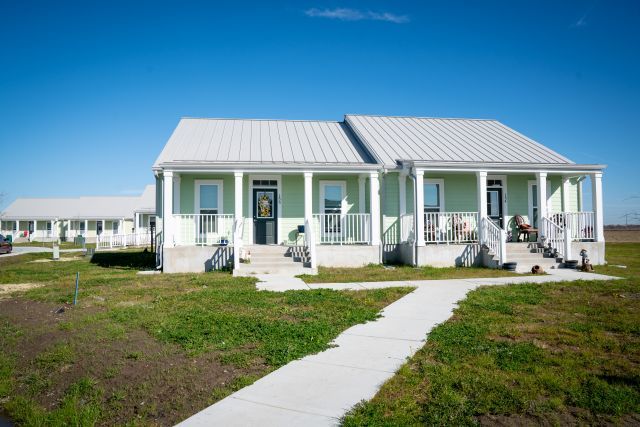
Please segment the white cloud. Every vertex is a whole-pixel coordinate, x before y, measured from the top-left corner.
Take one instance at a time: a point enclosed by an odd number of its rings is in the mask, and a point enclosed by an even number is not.
[[[347,21],[356,21],[367,20],[382,21],[400,24],[409,22],[409,17],[406,15],[398,15],[387,12],[383,12],[365,11],[356,9],[344,8],[324,9],[312,8],[305,11],[306,16],[317,17]]]

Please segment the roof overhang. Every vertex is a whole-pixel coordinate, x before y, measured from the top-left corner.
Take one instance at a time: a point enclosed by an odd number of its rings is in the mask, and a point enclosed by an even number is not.
[[[470,162],[428,162],[409,160],[401,160],[399,163],[403,169],[412,168],[427,171],[462,172],[474,172],[481,171],[511,173],[530,173],[543,172],[559,174],[582,174],[602,172],[608,166],[601,164],[544,164],[522,163],[492,163]]]
[[[164,170],[169,170],[177,172],[207,173],[220,172],[236,172],[240,171],[248,173],[292,173],[315,172],[330,173],[362,171],[377,171],[383,168],[381,165],[373,163],[362,164],[328,163],[244,163],[178,162],[165,162],[153,168],[154,172],[160,172]]]

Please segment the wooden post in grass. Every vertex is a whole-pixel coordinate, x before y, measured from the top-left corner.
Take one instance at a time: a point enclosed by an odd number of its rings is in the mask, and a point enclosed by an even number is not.
[[[75,287],[75,291],[73,303],[75,305],[77,304],[77,300],[79,288],[79,272],[77,272],[76,277]]]

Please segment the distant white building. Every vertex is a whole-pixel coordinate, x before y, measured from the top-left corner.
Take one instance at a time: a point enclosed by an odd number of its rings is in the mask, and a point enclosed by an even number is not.
[[[0,214],[0,234],[13,237],[14,241],[51,241],[59,239],[69,241],[80,235],[84,236],[87,242],[96,242],[98,237],[125,235],[149,232],[151,226],[155,225],[155,185],[148,185],[140,196],[95,196],[72,198],[18,198]]]

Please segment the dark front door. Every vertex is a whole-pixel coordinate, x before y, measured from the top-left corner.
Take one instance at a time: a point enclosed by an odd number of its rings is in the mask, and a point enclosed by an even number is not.
[[[253,189],[253,200],[254,210],[253,214],[254,224],[254,238],[255,244],[275,244],[277,233],[277,189]]]
[[[502,188],[489,188],[487,191],[487,215],[502,229],[503,214],[502,193]]]

